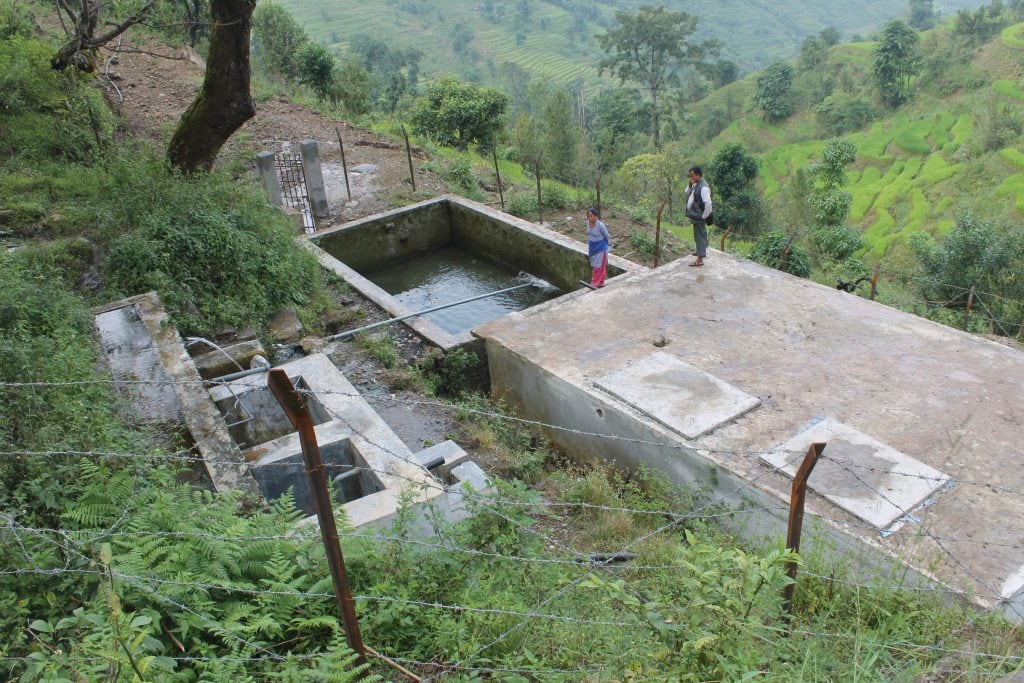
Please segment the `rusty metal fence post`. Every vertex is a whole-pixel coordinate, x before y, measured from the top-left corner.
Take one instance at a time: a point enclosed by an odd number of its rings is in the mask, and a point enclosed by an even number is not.
[[[403,124],[401,128],[403,135],[406,149],[409,171],[412,190],[414,192],[416,191],[416,187],[413,163],[411,153],[411,147],[408,134],[405,126]]]
[[[331,501],[313,423],[305,401],[296,391],[285,370],[278,368],[269,371],[267,382],[270,389],[299,435],[300,443],[335,592],[349,647],[357,654],[357,662],[361,665],[366,664],[366,649],[362,640],[354,603],[348,580]]]
[[[663,211],[668,200],[663,200],[660,205],[657,212],[656,227],[653,267],[657,268],[659,264],[660,254],[661,221]]]
[[[505,205],[503,193],[502,183],[496,152],[496,143],[492,148],[492,156],[495,170],[497,186],[499,193],[499,197],[502,211],[505,211]]]
[[[543,156],[543,151],[541,151],[535,159],[535,168],[536,184],[538,207],[538,222],[543,224],[542,190],[541,187],[541,174],[540,169]]]
[[[725,251],[726,243],[727,239],[733,232],[734,228],[730,225],[727,229],[722,235],[720,239],[720,251]]]
[[[336,126],[336,132],[339,143],[342,167],[343,175],[345,183],[348,201],[351,201],[352,197],[348,175],[345,150],[341,133],[339,128]]]
[[[964,331],[968,331],[969,327],[969,319],[973,306],[976,293],[976,288],[973,284],[969,290],[965,308],[963,326]]]
[[[880,264],[876,264],[870,280],[870,292],[869,296],[870,300],[874,301],[877,295],[877,285],[881,272],[881,268]]]
[[[805,457],[793,479],[789,520],[787,534],[786,548],[793,552],[799,552],[806,493],[807,481],[820,456],[826,447],[826,443],[811,443]],[[798,570],[797,561],[787,563],[787,573],[792,582],[783,589],[783,607],[787,613],[787,622],[791,617],[792,600],[795,592],[795,583]]]

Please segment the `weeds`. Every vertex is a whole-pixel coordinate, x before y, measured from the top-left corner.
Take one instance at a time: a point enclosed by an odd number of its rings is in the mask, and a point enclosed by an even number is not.
[[[371,334],[360,334],[356,336],[356,345],[366,351],[387,370],[398,368],[399,360],[398,349],[395,342],[384,332]]]

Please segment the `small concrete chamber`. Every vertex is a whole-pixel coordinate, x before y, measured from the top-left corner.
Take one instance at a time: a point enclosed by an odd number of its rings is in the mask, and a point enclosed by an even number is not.
[[[470,343],[472,328],[512,312],[524,310],[581,288],[580,279],[589,281],[591,273],[585,244],[475,202],[451,195],[369,217],[310,237],[308,242],[324,267],[338,275],[365,296],[397,317],[440,305],[523,284],[533,285],[519,290],[413,318],[405,321],[421,338],[445,350]],[[613,255],[609,257],[608,272],[610,277],[645,268]],[[582,223],[579,237],[586,238]]]

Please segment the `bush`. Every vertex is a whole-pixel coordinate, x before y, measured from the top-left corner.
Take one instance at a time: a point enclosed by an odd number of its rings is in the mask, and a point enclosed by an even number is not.
[[[783,267],[783,252],[790,238],[777,230],[760,235],[750,256],[752,260],[767,266],[807,279],[811,273],[811,261],[807,253],[793,242],[790,246],[786,256],[785,267]]]
[[[645,259],[649,259],[653,258],[655,246],[654,241],[648,234],[636,230],[632,230],[629,237],[630,243],[635,252]]]
[[[417,364],[417,368],[423,376],[431,393],[457,396],[463,394],[466,390],[474,388],[480,382],[474,381],[479,378],[480,359],[478,355],[460,348],[443,353],[438,350],[433,350]]]
[[[451,188],[466,197],[477,201],[485,199],[478,180],[469,161],[460,157],[446,164],[440,169],[439,174]]]
[[[846,225],[822,226],[815,231],[812,239],[815,246],[821,255],[837,261],[845,260],[866,245],[866,241],[861,233],[857,228]]]
[[[876,118],[877,112],[869,101],[859,98],[852,98],[842,93],[835,93],[827,98],[814,109],[818,124],[827,135],[837,136],[863,129]]]
[[[110,288],[126,296],[156,289],[184,335],[206,333],[224,324],[238,325],[259,322],[279,308],[305,303],[318,286],[320,277],[314,257],[296,244],[286,219],[277,211],[268,207],[262,193],[255,187],[238,184],[220,173],[182,178],[155,159],[148,162],[124,161],[111,173],[109,203],[94,207],[97,212],[116,216],[135,228],[113,240],[106,272]]]
[[[545,211],[555,211],[569,207],[575,203],[562,185],[543,179],[541,185],[543,207]],[[523,218],[531,218],[537,215],[537,199],[535,191],[514,194],[509,200],[506,206],[508,213]]]
[[[30,36],[34,29],[33,22],[24,10],[24,6],[18,4],[12,0],[0,0],[0,41],[16,36]]]

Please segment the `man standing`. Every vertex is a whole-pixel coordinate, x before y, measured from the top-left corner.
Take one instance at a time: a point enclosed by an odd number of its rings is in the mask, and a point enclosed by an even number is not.
[[[702,168],[695,166],[688,170],[689,183],[686,190],[687,200],[685,216],[692,221],[696,249],[694,253],[696,259],[688,265],[694,267],[703,266],[708,242],[707,225],[706,221],[713,211],[710,186],[703,180]]]

